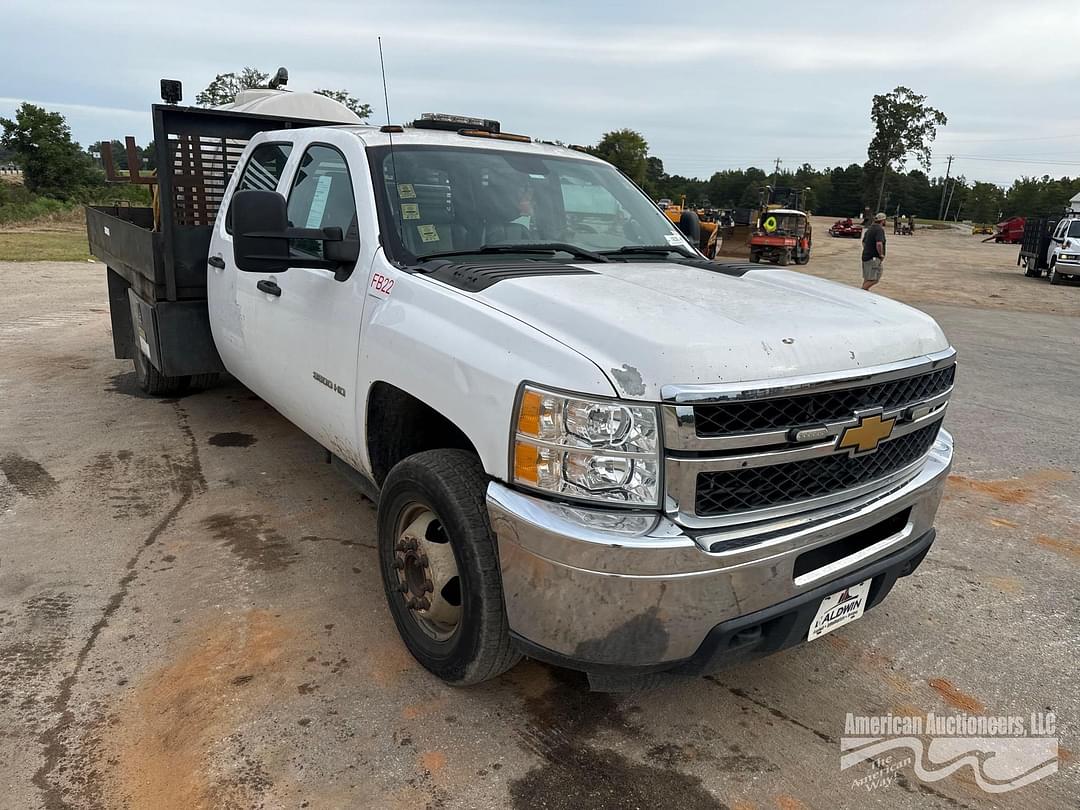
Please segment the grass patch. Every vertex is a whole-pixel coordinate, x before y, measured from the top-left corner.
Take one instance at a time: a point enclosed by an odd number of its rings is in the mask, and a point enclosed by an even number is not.
[[[0,231],[0,261],[85,261],[90,258],[85,230],[65,229],[48,231]]]

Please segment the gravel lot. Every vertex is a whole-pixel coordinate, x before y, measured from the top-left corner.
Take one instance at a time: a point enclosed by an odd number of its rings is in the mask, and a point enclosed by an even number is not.
[[[141,397],[129,362],[112,360],[103,266],[74,263],[0,264],[0,807],[562,808],[1075,807],[1080,781],[1076,765],[1080,631],[1080,452],[1074,439],[1080,397],[1080,290],[1025,278],[1013,265],[1016,251],[955,233],[923,233],[892,238],[882,293],[920,304],[937,316],[961,353],[962,373],[947,421],[959,448],[935,547],[920,570],[866,617],[816,642],[709,678],[682,681],[655,692],[616,696],[589,694],[581,676],[526,661],[497,682],[466,690],[447,688],[414,663],[398,639],[385,606],[376,565],[373,509],[324,463],[321,449],[236,382],[175,401]],[[942,781],[923,783],[908,768],[872,794],[852,784],[869,766],[840,771],[838,746],[846,714],[951,712],[1025,715],[1049,708],[1057,713],[1061,771],[1020,791],[992,796],[979,789],[966,766]],[[809,272],[858,283],[858,243],[828,239],[822,219]]]

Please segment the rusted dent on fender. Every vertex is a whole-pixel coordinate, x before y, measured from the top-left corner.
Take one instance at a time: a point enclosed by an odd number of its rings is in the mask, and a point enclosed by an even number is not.
[[[641,374],[637,368],[624,363],[621,368],[612,368],[611,373],[619,389],[624,393],[631,396],[643,396],[645,393],[645,385]]]

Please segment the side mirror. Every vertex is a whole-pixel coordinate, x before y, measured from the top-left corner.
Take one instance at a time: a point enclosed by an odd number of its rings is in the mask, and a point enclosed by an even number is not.
[[[360,244],[359,239],[345,239],[341,227],[313,228],[297,228],[289,226],[286,199],[275,191],[245,190],[235,193],[232,202],[232,219],[234,260],[239,270],[246,272],[275,273],[285,272],[291,267],[306,267],[334,271],[336,280],[343,281],[349,277],[359,256]],[[290,240],[310,240],[320,243],[322,258],[293,255],[290,250]]]
[[[275,191],[245,190],[236,193],[232,201],[233,247],[235,265],[242,271],[268,273],[286,271],[290,265],[289,243],[284,234],[288,227],[286,199]]]

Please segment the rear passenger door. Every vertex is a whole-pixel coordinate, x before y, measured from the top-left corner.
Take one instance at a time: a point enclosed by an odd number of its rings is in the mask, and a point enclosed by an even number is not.
[[[245,322],[242,314],[247,298],[253,298],[255,280],[237,270],[232,252],[231,197],[223,202],[229,206],[216,223],[210,247],[207,272],[208,294],[214,340],[227,369],[247,386],[261,393],[266,384],[258,378],[259,366],[256,355],[249,346],[252,337],[250,323]],[[293,147],[289,142],[268,142],[256,146],[251,153],[232,192],[251,189],[276,191],[282,182]]]

